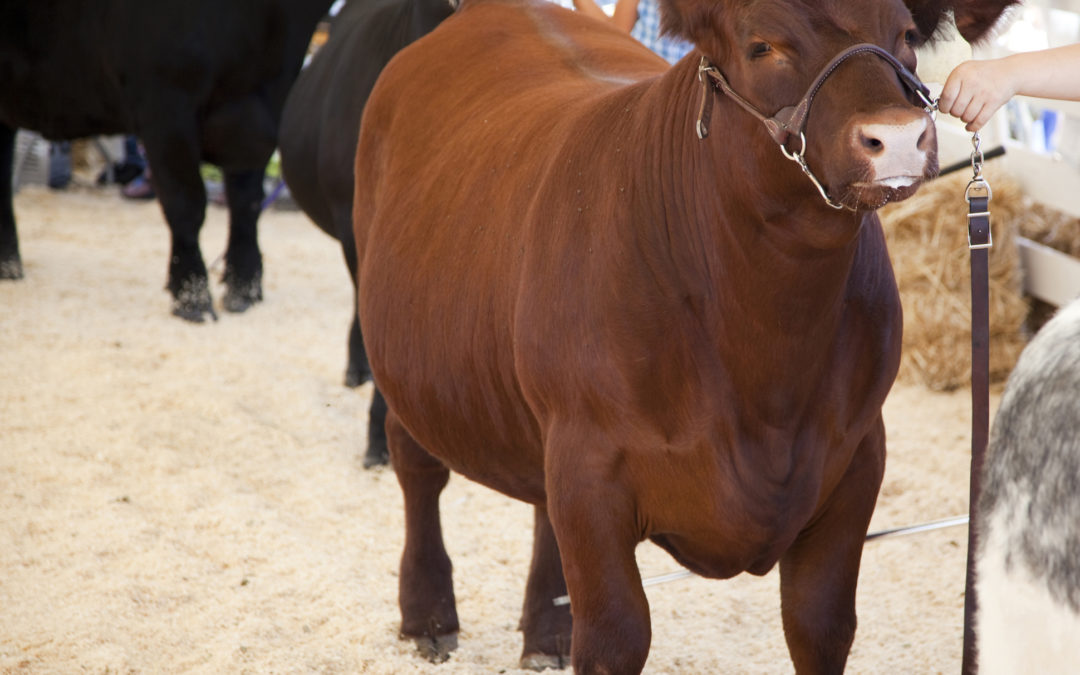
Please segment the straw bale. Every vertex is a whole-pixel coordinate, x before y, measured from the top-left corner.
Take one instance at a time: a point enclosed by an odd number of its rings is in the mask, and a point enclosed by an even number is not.
[[[1032,217],[1025,218],[1021,224],[1020,235],[1042,244],[1076,257],[1080,257],[1080,219],[1038,204],[1032,204]]]
[[[933,180],[909,200],[886,206],[880,212],[904,308],[904,335],[899,381],[918,382],[934,390],[949,390],[969,384],[971,375],[970,334],[970,256],[967,244],[967,205],[964,196],[971,173],[962,171]],[[991,223],[994,244],[989,256],[990,298],[990,365],[992,382],[1006,379],[1026,341],[1024,325],[1029,306],[1022,294],[1022,278],[1016,241],[1021,222],[1030,217],[1031,205],[1017,184],[988,164],[984,174],[992,188]]]

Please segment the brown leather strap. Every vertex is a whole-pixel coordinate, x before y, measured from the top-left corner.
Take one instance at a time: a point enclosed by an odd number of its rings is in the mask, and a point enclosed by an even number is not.
[[[965,592],[962,674],[973,675],[977,672],[974,620],[978,605],[975,588],[976,580],[975,558],[978,542],[977,511],[983,468],[989,433],[989,308],[988,251],[992,243],[989,214],[990,186],[984,184],[968,186],[969,215],[969,231],[972,303],[972,376],[971,380],[972,400],[972,430],[968,544]]]

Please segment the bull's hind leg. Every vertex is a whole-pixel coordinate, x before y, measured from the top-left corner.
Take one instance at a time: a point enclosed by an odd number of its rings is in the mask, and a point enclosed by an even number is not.
[[[536,506],[534,516],[534,535],[533,552],[520,627],[524,636],[524,645],[521,660],[521,667],[529,669],[562,668],[569,664],[572,623],[568,605],[556,606],[553,600],[566,594],[566,584],[563,575],[561,558],[553,529],[545,508]]]
[[[230,312],[242,312],[263,298],[261,285],[262,261],[257,239],[257,221],[262,209],[264,170],[246,170],[242,171],[225,171],[225,190],[230,219],[228,244],[225,257],[224,279],[226,290],[223,300],[223,307]]]
[[[401,637],[414,640],[420,653],[433,662],[445,661],[456,647],[459,625],[452,583],[452,566],[444,545],[440,522],[439,497],[449,479],[449,470],[437,459],[425,451],[407,432],[391,412],[387,416],[387,430],[392,464],[403,492],[405,512],[405,546],[401,561],[399,581],[399,603],[402,616]]]
[[[851,465],[827,503],[823,513],[805,529],[780,561],[781,595],[783,624],[789,651],[797,673],[842,673],[853,641],[856,627],[856,586],[863,546],[884,470],[884,427],[879,418],[876,428],[859,446]]]

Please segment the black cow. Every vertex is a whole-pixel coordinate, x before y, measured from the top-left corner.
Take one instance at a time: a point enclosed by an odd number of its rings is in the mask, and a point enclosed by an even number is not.
[[[357,261],[352,225],[353,165],[361,115],[369,94],[382,68],[399,50],[430,31],[453,12],[449,0],[353,0],[347,3],[331,26],[329,38],[297,80],[285,105],[280,132],[280,149],[283,175],[296,202],[321,229],[341,242],[349,273],[355,288]],[[354,315],[348,343],[348,363],[345,379],[346,386],[357,387],[371,378],[354,301]],[[386,408],[381,395],[376,391],[371,410],[368,449],[363,463],[366,467],[388,462],[383,422]]]
[[[316,23],[327,11],[332,0],[113,0],[105,4],[79,0],[4,0],[0,5],[0,278],[18,278],[23,275],[11,202],[12,155],[16,127],[33,128],[52,140],[102,134],[135,133],[142,139],[152,172],[152,179],[173,239],[167,278],[175,315],[197,322],[214,315],[205,266],[197,239],[205,216],[206,191],[198,169],[202,160],[222,167],[230,216],[230,234],[225,260],[225,309],[240,312],[262,298],[261,282],[262,264],[256,229],[263,193],[264,168],[276,145],[282,105],[299,70]]]

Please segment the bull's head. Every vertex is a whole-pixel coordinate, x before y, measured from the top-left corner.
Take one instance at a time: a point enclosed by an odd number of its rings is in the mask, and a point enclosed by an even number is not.
[[[728,119],[729,133],[769,133],[789,158],[796,159],[831,206],[873,210],[889,201],[908,197],[937,170],[935,129],[917,80],[909,75],[916,70],[916,48],[933,37],[946,11],[952,10],[962,35],[969,40],[982,39],[1015,0],[863,0],[758,0],[750,3],[725,0],[664,0],[665,31],[693,40],[703,53],[720,90],[752,114]]]

